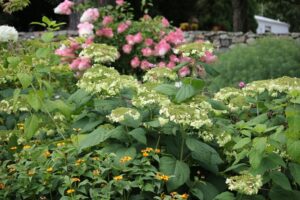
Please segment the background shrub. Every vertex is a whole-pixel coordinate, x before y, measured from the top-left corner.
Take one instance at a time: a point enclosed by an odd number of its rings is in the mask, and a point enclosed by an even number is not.
[[[236,86],[241,81],[248,82],[258,80],[276,78],[283,76],[300,77],[300,44],[292,40],[279,38],[264,38],[262,39],[258,39],[255,44],[246,47],[244,46],[239,46],[229,51],[224,53],[219,56],[219,61],[213,65],[221,74],[213,80],[209,88],[213,90],[218,90],[223,87],[228,86]]]

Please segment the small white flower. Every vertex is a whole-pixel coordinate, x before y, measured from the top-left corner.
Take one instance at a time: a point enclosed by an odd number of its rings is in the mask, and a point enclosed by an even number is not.
[[[17,30],[13,27],[5,25],[1,25],[3,26],[0,26],[0,42],[7,42],[11,41],[16,42],[18,39],[18,34]]]

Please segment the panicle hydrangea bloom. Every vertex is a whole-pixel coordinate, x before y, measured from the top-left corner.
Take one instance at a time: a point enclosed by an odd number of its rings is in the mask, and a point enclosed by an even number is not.
[[[131,61],[130,63],[132,68],[136,68],[140,65],[140,61],[138,57],[136,55]]]
[[[270,96],[275,97],[280,93],[284,93],[288,94],[293,91],[300,91],[300,78],[281,77],[276,79],[257,81],[247,84],[244,88],[240,89],[227,87],[226,88],[222,88],[219,92],[215,94],[214,99],[224,102],[230,109],[231,111],[235,111],[239,109],[239,108],[244,109],[249,109],[251,106],[251,104],[247,102],[245,98],[248,96],[255,97],[260,94],[264,92],[268,92]]]
[[[203,59],[201,60],[204,61],[205,61],[206,57],[210,56],[210,57],[212,56],[213,48],[212,44],[208,41],[207,42],[199,41],[195,41],[197,42],[187,43],[183,44],[177,47],[176,48],[175,52],[177,53],[181,53],[184,56],[196,56]],[[212,59],[213,58],[207,58],[210,62]]]
[[[195,102],[191,101],[193,102],[177,104],[171,103],[167,105],[162,107],[159,112],[160,114],[164,116],[171,121],[177,124],[184,126],[190,126],[197,129],[201,128],[202,126],[206,126],[210,127],[212,126],[212,122],[209,117],[208,114],[212,109],[210,105],[210,104],[205,101],[199,101]]]
[[[97,43],[93,43],[82,50],[79,55],[81,57],[87,57],[93,60],[94,63],[103,63],[112,62],[119,58],[119,54],[116,48],[115,47],[104,44]]]
[[[250,195],[254,195],[258,193],[259,189],[261,188],[263,184],[261,175],[257,175],[255,176],[251,174],[248,172],[244,172],[244,173],[238,176],[233,176],[226,179],[226,184],[228,184],[229,188],[229,190],[236,191],[242,194]]]
[[[74,3],[68,0],[63,0],[65,1],[61,3],[55,8],[54,9],[54,13],[59,14],[66,15],[70,15],[72,13],[71,9],[74,4]]]
[[[5,25],[1,25],[3,26],[0,26],[0,42],[10,42],[8,41],[16,42],[18,39],[18,33],[15,28],[10,26]]]
[[[155,82],[159,83],[167,81],[174,81],[178,79],[176,72],[168,68],[162,67],[156,67],[158,68],[153,68],[146,73],[143,77],[143,81]]]
[[[118,95],[123,89],[127,88],[131,88],[135,89],[138,87],[138,83],[136,79],[135,79],[131,76],[123,75],[119,75],[119,74],[115,69],[106,67],[101,65],[94,65],[93,67],[89,69],[85,72],[80,80],[77,84],[78,87],[83,89],[93,94],[100,94],[102,99],[103,98],[104,98]]]
[[[106,27],[103,28],[96,31],[96,33],[97,36],[102,36],[108,38],[113,38],[114,36],[114,34],[112,28]]]
[[[94,35],[93,29],[94,27],[94,25],[88,22],[85,22],[78,24],[77,29],[78,27],[78,32],[80,37],[90,37]]]
[[[125,21],[127,22],[120,23],[118,26],[117,31],[118,33],[122,33],[128,29],[131,24],[131,21]]]
[[[140,114],[137,110],[130,108],[124,107],[120,107],[113,110],[112,110],[111,114],[107,116],[108,118],[109,119],[114,122],[120,122],[124,121],[126,116],[133,118],[134,120],[138,120],[140,118]]]
[[[84,12],[81,17],[80,20],[80,22],[87,22],[91,23],[96,21],[99,17],[99,12],[97,8],[90,8],[85,11]]]
[[[140,86],[137,91],[137,95],[136,95],[133,97],[131,102],[135,107],[142,108],[150,106],[156,105],[160,106],[167,105],[171,102],[167,96],[163,95],[148,87],[147,88],[147,84],[144,84],[144,86]]]

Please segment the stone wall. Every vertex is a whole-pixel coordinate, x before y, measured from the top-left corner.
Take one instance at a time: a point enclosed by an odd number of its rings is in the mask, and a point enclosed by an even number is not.
[[[234,47],[235,45],[240,44],[244,45],[254,43],[256,38],[269,37],[291,38],[299,42],[300,42],[300,33],[278,34],[266,33],[268,34],[256,34],[252,32],[243,33],[241,32],[228,32],[220,31],[216,32],[206,31],[188,31],[190,32],[185,32],[185,37],[187,42],[189,42],[201,39],[204,40],[208,40],[214,44],[215,48],[222,51],[222,50],[226,50]]]
[[[266,34],[256,34],[252,32],[243,33],[241,32],[229,32],[219,31],[215,32],[209,31],[188,31],[186,32],[185,33],[185,38],[187,42],[189,42],[201,39],[204,40],[208,40],[214,44],[214,45],[217,50],[226,50],[232,48],[236,45],[238,44],[242,44],[244,45],[254,43],[257,38],[267,37],[269,36],[273,37],[290,38],[300,42],[300,33],[278,34],[274,34],[270,33]],[[19,34],[20,38],[25,39],[30,39],[40,37],[43,32],[30,32],[26,33],[24,32],[20,32]],[[58,31],[54,33],[56,34],[54,35],[61,35],[76,36],[78,32],[74,31]]]

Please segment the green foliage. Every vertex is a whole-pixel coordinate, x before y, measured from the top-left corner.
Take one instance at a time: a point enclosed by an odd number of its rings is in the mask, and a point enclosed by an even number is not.
[[[10,14],[14,12],[22,10],[30,4],[30,0],[11,0],[5,1],[7,0],[1,0],[0,2],[0,6],[4,7],[3,8],[3,11]]]
[[[300,44],[288,39],[276,38],[266,38],[257,40],[255,44],[244,47],[245,46],[239,46],[220,55],[219,57],[219,61],[212,65],[220,72],[220,75],[213,80],[210,86],[211,89],[216,90],[226,86],[237,86],[240,81],[249,82],[256,80],[260,80],[280,77],[283,76],[300,77]]]

